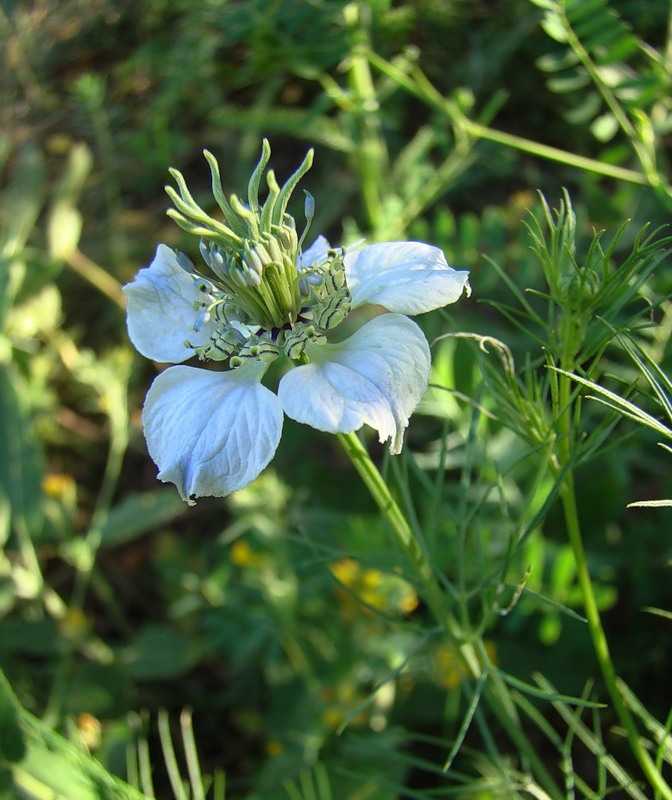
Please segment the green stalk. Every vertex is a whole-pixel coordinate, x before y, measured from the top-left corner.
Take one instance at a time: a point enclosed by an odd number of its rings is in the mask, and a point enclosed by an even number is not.
[[[369,53],[369,60],[372,66],[395,82],[402,88],[426,104],[444,114],[453,127],[456,138],[464,148],[466,139],[485,140],[517,150],[545,160],[549,160],[599,175],[640,185],[649,185],[650,179],[641,172],[586,157],[487,126],[468,118],[455,102],[440,93],[418,68],[414,69],[412,76],[407,74],[395,65],[373,53]]]
[[[65,256],[66,263],[70,268],[124,311],[126,307],[126,302],[119,282],[112,275],[82,253],[79,249],[75,248]]]
[[[391,494],[388,486],[356,433],[337,434],[347,454],[378,507],[391,527],[397,542],[412,568],[417,583],[419,594],[445,632],[455,644],[466,667],[475,680],[483,682],[483,696],[523,758],[527,760],[542,786],[551,798],[561,800],[563,794],[539,757],[522,729],[507,687],[499,677],[484,667],[476,646],[472,644],[450,609],[443,591],[437,579],[428,556],[413,533],[406,518]]]
[[[606,177],[641,185],[649,185],[650,182],[646,175],[640,172],[599,161],[512,134],[485,126],[465,118],[464,123],[466,131],[473,137],[500,144],[543,159],[552,161]]]
[[[356,168],[362,190],[362,197],[369,225],[375,232],[384,221],[382,198],[388,156],[378,112],[378,101],[369,63],[370,45],[362,17],[361,3],[350,3],[344,9],[344,15],[347,23],[351,26],[353,40],[349,60],[349,85],[355,102],[354,111],[358,125],[358,139],[356,151]]]
[[[655,135],[651,129],[651,139],[643,132],[641,126],[635,126],[614,92],[603,79],[599,69],[573,29],[563,8],[562,22],[568,45],[579,59],[623,132],[629,140],[633,150],[642,167],[648,183],[665,202],[669,204],[670,194],[670,186],[656,165],[656,148]]]
[[[598,608],[583,543],[577,506],[573,471],[566,468],[571,459],[572,423],[573,406],[571,399],[572,386],[570,377],[559,373],[556,401],[558,414],[558,440],[556,474],[563,474],[560,492],[568,538],[573,553],[587,621],[596,657],[615,712],[626,733],[631,750],[657,797],[672,800],[672,790],[644,747],[633,718],[619,690],[616,673]],[[571,336],[567,336],[561,367],[570,373],[574,370]]]
[[[592,81],[602,96],[606,104],[624,133],[633,143],[637,137],[635,129],[614,93],[605,82],[587,50],[574,31],[564,9],[562,9],[562,26],[568,44],[588,73]]]

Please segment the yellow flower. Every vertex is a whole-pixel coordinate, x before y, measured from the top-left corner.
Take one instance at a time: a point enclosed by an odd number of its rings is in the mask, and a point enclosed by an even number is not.
[[[229,557],[231,562],[234,566],[244,567],[248,566],[254,561],[254,552],[248,543],[248,542],[242,539],[238,539],[231,545]]]
[[[93,749],[99,746],[101,741],[101,733],[102,727],[100,721],[94,716],[87,712],[81,712],[76,719],[76,723],[80,739],[86,748]]]
[[[231,545],[229,556],[231,563],[242,568],[250,568],[257,569],[263,566],[267,560],[266,554],[256,552],[245,539],[239,538]]]
[[[63,473],[52,473],[45,476],[42,481],[42,489],[45,495],[51,498],[60,499],[67,497],[75,488],[75,483],[74,479],[71,475]]]
[[[433,671],[438,682],[442,687],[448,690],[455,690],[468,675],[467,670],[461,658],[457,647],[453,644],[447,644],[440,647],[435,651],[433,659]],[[491,663],[496,663],[496,648],[494,643],[490,641],[485,641],[485,648],[488,659]]]
[[[331,565],[330,569],[335,578],[341,583],[349,588],[354,588],[360,568],[355,559],[343,558]]]
[[[365,568],[358,564],[353,558],[344,558],[331,565],[330,569],[335,578],[352,593],[342,592],[336,593],[343,602],[345,612],[350,610],[354,595],[366,605],[375,609],[405,613],[411,613],[417,606],[419,601],[415,590],[401,578],[395,575],[391,575],[374,568]]]
[[[276,739],[270,739],[266,744],[266,753],[269,757],[273,758],[277,757],[283,753],[285,748],[282,742]]]

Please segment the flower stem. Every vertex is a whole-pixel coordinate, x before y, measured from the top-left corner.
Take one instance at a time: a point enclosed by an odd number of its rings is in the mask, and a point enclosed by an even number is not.
[[[538,756],[523,730],[515,709],[515,705],[503,680],[492,672],[488,671],[479,655],[477,646],[471,642],[450,609],[447,598],[438,581],[427,554],[416,537],[364,445],[355,432],[337,435],[346,452],[370,493],[373,499],[391,527],[397,542],[412,568],[418,587],[418,592],[443,630],[456,646],[465,665],[472,677],[478,681],[485,681],[482,695],[518,749],[519,753],[531,767],[540,783],[551,798],[562,798],[563,794]]]

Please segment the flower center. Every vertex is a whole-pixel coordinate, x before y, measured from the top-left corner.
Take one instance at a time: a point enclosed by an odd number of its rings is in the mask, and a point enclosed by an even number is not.
[[[202,297],[195,305],[196,319],[193,330],[198,331],[208,322],[213,322],[213,332],[207,344],[195,347],[188,341],[184,342],[202,360],[228,360],[231,367],[236,367],[250,359],[270,362],[283,353],[294,361],[300,359],[308,342],[321,345],[327,341],[326,333],[340,324],[350,311],[351,297],[347,285],[343,264],[344,251],[330,250],[323,262],[297,266],[296,259],[290,261],[284,253],[272,253],[273,244],[268,248],[258,246],[246,248],[246,256],[240,264],[226,264],[216,246],[202,243],[201,250],[207,265],[218,276],[211,281],[189,270]]]
[[[240,252],[225,252],[212,241],[201,243],[201,252],[206,263],[215,276],[220,287],[238,307],[242,315],[262,328],[269,330],[275,327],[281,327],[297,315],[301,302],[298,287],[297,263],[298,243],[292,221],[292,227],[286,223],[258,241],[245,239]]]
[[[247,204],[235,196],[225,197],[216,159],[206,151],[205,155],[210,167],[214,199],[222,212],[223,222],[212,218],[194,200],[178,170],[171,170],[180,193],[169,186],[166,190],[176,207],[167,212],[183,229],[200,237],[200,252],[209,271],[208,277],[197,272],[188,258],[181,256],[181,263],[192,276],[202,299],[195,303],[195,332],[208,323],[214,330],[206,344],[195,347],[186,341],[200,359],[227,360],[232,368],[249,359],[271,361],[283,353],[293,360],[300,359],[308,342],[320,344],[326,341],[326,332],[340,323],[350,311],[351,301],[343,265],[344,251],[330,250],[324,260],[305,265],[301,257],[301,245],[313,215],[314,201],[307,193],[306,210],[307,226],[300,240],[297,235],[295,221],[286,211],[292,192],[312,164],[312,150],[284,185],[279,187],[272,170],[265,171],[271,154],[269,143],[264,139],[261,156],[249,182]],[[258,197],[260,182],[265,173],[269,195],[262,206]]]

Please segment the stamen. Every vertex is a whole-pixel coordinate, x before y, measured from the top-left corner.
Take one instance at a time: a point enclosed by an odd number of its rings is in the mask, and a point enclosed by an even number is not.
[[[234,267],[232,266],[229,271],[228,278],[240,288],[247,288],[249,285],[242,271],[239,267]]]
[[[270,256],[273,261],[278,264],[282,264],[282,253],[275,238],[271,238],[268,244],[268,248]]]
[[[211,267],[214,273],[223,280],[227,280],[228,272],[226,261],[224,255],[215,244],[211,252]]]
[[[270,263],[275,260],[263,244],[260,243],[255,246],[254,250],[264,266]],[[273,240],[270,241],[273,242]]]
[[[249,268],[247,264],[243,263],[241,271],[248,285],[257,288],[261,285],[261,276],[254,270]]]
[[[215,331],[208,343],[194,350],[200,358],[227,359],[232,367],[248,358],[271,359],[284,350],[292,358],[299,358],[307,342],[324,342],[325,332],[340,323],[350,311],[351,303],[343,263],[344,249],[330,250],[327,258],[309,264],[301,261],[301,249],[315,214],[315,199],[305,191],[304,210],[306,223],[299,240],[294,219],[287,211],[288,202],[299,180],[310,169],[312,150],[282,188],[272,171],[266,170],[271,150],[265,141],[260,160],[248,186],[248,204],[234,194],[227,200],[224,196],[217,163],[212,154],[206,153],[213,180],[213,191],[224,218],[223,223],[211,218],[194,201],[181,174],[173,171],[179,192],[168,191],[177,208],[173,215],[184,229],[202,236],[199,245],[200,255],[208,268],[207,277],[201,276],[185,254],[176,253],[179,265],[192,275],[198,295],[204,302],[194,302],[194,331],[202,331],[207,322]],[[265,172],[268,191],[265,202],[260,205],[258,193]],[[236,324],[244,331],[236,336],[233,329]],[[261,345],[270,340],[272,345]]]
[[[261,277],[263,273],[263,265],[256,248],[252,249],[246,240],[243,258],[248,267],[253,270]]]

